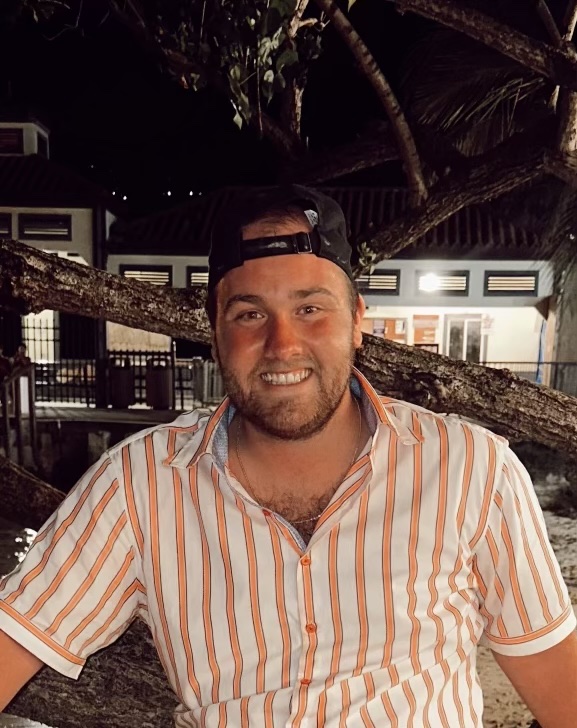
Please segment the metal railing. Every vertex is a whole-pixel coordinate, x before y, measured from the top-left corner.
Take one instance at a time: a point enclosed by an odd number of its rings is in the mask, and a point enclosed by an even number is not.
[[[557,390],[573,396],[577,396],[577,362],[482,362],[483,366],[506,369],[519,376],[539,384],[543,384]]]
[[[31,450],[31,460],[37,471],[41,470],[39,455],[35,402],[35,376],[34,365],[30,364],[16,369],[0,383],[0,400],[2,445],[6,459],[13,460],[20,465],[26,465],[25,449],[27,442]],[[12,438],[14,432],[14,443]]]
[[[224,395],[221,377],[216,363],[199,358],[177,359],[172,352],[159,352],[128,350],[108,352],[108,358],[104,361],[80,359],[64,359],[54,362],[35,362],[36,378],[36,403],[61,403],[82,405],[88,407],[94,407],[99,399],[98,392],[103,392],[99,406],[109,406],[123,408],[133,405],[145,405],[184,410],[200,405],[210,405],[219,402]]]

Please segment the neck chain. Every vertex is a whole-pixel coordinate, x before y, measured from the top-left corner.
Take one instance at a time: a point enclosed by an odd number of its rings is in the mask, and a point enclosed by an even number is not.
[[[245,485],[248,486],[248,490],[253,499],[257,500],[254,495],[254,491],[251,483],[247,475],[240,453],[239,443],[240,437],[240,420],[236,426],[235,449],[236,455],[245,481]],[[358,418],[358,430],[357,439],[352,459],[345,474],[351,469],[357,458],[361,443],[362,425],[362,417],[359,403],[356,396],[352,395],[357,408]],[[316,521],[321,517],[322,511],[317,515],[309,518],[291,521],[294,524],[299,524]]]

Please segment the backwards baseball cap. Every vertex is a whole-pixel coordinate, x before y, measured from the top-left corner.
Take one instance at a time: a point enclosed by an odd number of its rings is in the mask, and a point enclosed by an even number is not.
[[[257,258],[290,254],[313,254],[331,261],[338,266],[353,280],[353,275],[350,262],[352,250],[347,238],[346,221],[342,210],[336,201],[316,190],[298,185],[288,185],[255,191],[245,191],[234,198],[231,205],[226,207],[213,227],[209,263],[209,291],[213,289],[224,275],[233,268],[242,266],[245,261]],[[242,228],[264,217],[269,213],[289,206],[301,209],[313,228],[311,232],[305,232],[243,240]]]

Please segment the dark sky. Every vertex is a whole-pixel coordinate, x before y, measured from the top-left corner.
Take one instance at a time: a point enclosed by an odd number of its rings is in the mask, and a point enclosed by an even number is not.
[[[105,12],[105,3],[100,0],[85,3],[78,29],[62,31],[62,23],[47,26],[28,21],[0,28],[0,98],[5,109],[22,109],[38,115],[52,130],[51,145],[52,157],[122,195],[126,194],[131,208],[137,214],[186,199],[190,191],[205,192],[225,185],[273,182],[277,169],[276,154],[251,131],[239,131],[232,121],[233,112],[227,100],[211,90],[196,93],[180,88],[158,62],[143,52],[129,33]],[[329,148],[360,133],[372,117],[383,116],[370,89],[354,68],[349,54],[331,29],[326,29],[326,52],[313,66],[304,108],[304,127],[312,149]],[[414,35],[418,22],[402,19],[388,3],[372,4],[369,16],[367,0],[359,0],[353,13],[358,29],[380,59],[392,82],[396,83],[399,71],[398,58]],[[392,182],[401,181],[396,170],[392,169]]]

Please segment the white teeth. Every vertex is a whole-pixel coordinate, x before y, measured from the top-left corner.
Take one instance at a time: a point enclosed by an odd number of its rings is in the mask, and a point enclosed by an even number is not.
[[[310,374],[310,370],[300,370],[300,371],[284,373],[265,373],[261,375],[262,379],[268,383],[275,385],[290,385],[298,383],[306,379]]]

